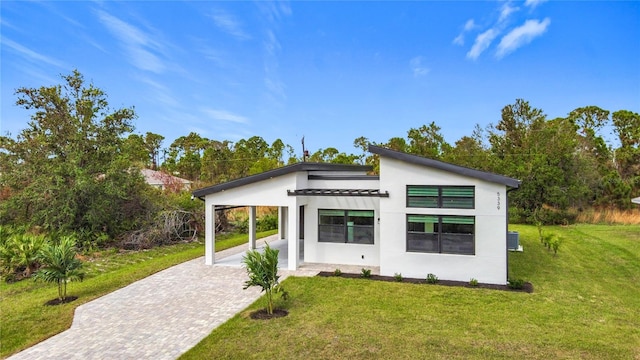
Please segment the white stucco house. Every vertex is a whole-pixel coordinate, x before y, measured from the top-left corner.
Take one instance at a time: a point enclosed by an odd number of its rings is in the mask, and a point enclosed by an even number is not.
[[[367,175],[372,167],[360,165],[298,163],[233,181],[196,190],[193,195],[205,201],[206,208],[205,245],[205,264],[213,264],[215,235],[213,229],[217,209],[241,205],[250,207],[250,246],[255,243],[255,206],[278,206],[279,232],[281,238],[287,239],[288,269],[295,270],[302,263],[322,263],[379,267],[381,276],[400,273],[405,277],[425,278],[429,272],[444,280],[469,281],[472,277],[483,283],[507,284],[507,261],[508,191],[519,188],[519,180],[370,145],[369,151],[380,156],[379,176]]]

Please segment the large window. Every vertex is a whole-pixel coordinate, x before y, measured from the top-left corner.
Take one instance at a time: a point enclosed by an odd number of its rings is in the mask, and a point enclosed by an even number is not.
[[[318,213],[319,215],[319,222],[318,241],[322,242],[343,243],[374,244],[374,211],[370,210],[330,210],[320,209]]]
[[[407,251],[412,252],[420,252],[473,255],[475,254],[475,217],[463,216],[410,215],[407,215]]]
[[[407,185],[407,207],[436,208],[449,208],[470,209],[474,208],[474,186],[436,186],[414,185]]]

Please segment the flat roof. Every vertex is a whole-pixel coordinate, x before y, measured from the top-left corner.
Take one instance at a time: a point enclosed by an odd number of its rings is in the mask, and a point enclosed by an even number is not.
[[[387,157],[413,164],[425,166],[465,176],[500,184],[514,188],[519,188],[521,181],[516,179],[492,173],[469,168],[440,161],[406,153],[392,150],[372,145],[369,145],[368,151],[372,153],[377,154],[383,157]]]
[[[206,195],[234,188],[246,185],[276,177],[300,171],[333,171],[337,172],[344,171],[351,171],[355,172],[370,171],[373,169],[371,166],[363,165],[337,164],[329,163],[321,163],[303,162],[282,167],[246,177],[215,185],[199,189],[192,192],[193,196],[200,198]]]

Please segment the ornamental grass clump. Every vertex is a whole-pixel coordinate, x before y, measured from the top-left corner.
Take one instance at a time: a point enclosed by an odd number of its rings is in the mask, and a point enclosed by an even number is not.
[[[288,295],[279,284],[278,265],[278,256],[279,250],[270,248],[267,244],[262,254],[257,250],[252,250],[248,251],[242,260],[246,267],[249,278],[245,283],[244,289],[254,286],[260,287],[262,292],[266,292],[267,304],[266,310],[269,315],[273,315],[274,307],[273,295],[280,292],[285,300]]]

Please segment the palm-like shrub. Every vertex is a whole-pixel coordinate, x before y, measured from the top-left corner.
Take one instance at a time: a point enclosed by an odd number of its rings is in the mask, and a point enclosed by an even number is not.
[[[242,260],[246,267],[249,278],[245,283],[244,289],[254,286],[260,287],[262,292],[265,292],[267,299],[267,306],[266,310],[269,315],[272,315],[274,310],[273,295],[280,292],[286,297],[286,293],[279,284],[278,265],[278,256],[279,250],[270,248],[267,244],[262,254],[257,250],[252,250],[248,251]]]
[[[61,302],[66,300],[67,282],[81,280],[85,277],[82,271],[82,262],[76,258],[77,251],[75,238],[68,236],[62,236],[58,244],[46,244],[40,252],[40,261],[43,267],[35,273],[34,278],[40,280],[51,283],[57,283],[58,289],[58,298]]]
[[[0,229],[0,267],[0,273],[8,279],[13,278],[18,280],[22,278],[31,276],[34,271],[40,266],[39,259],[39,253],[45,243],[45,239],[43,236],[30,234],[18,231],[13,232],[4,229]]]

